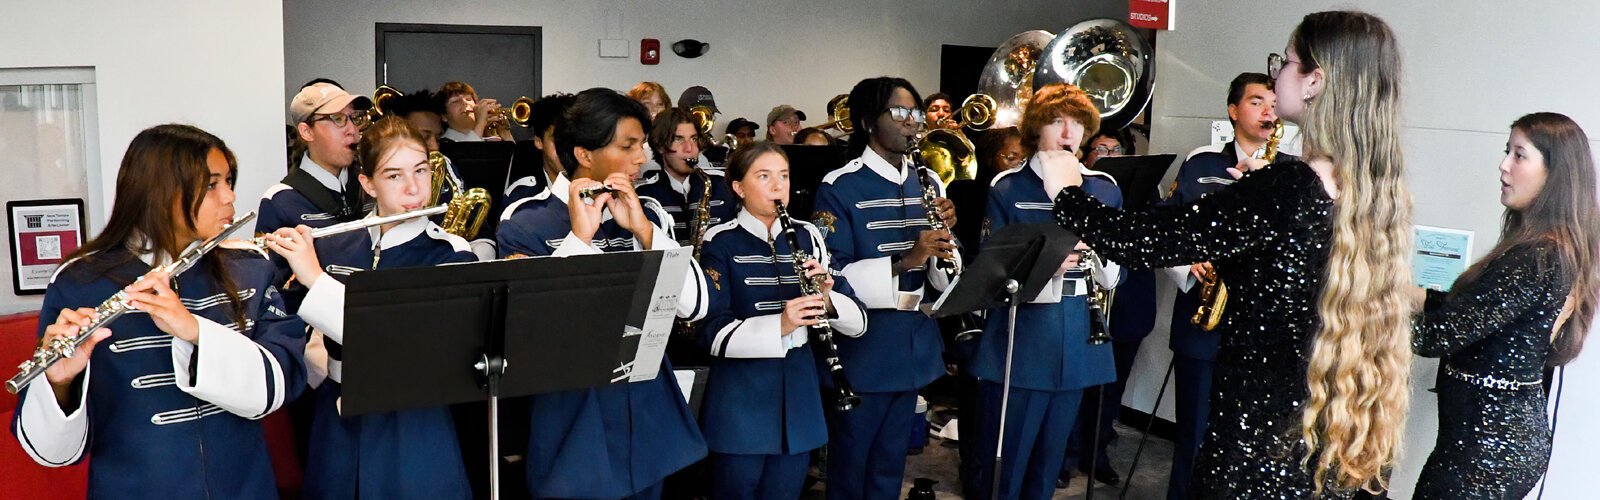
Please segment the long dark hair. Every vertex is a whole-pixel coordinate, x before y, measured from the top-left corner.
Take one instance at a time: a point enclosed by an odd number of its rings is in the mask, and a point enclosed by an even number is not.
[[[863,80],[853,87],[849,96],[848,106],[853,129],[849,142],[849,157],[859,157],[868,146],[873,128],[876,124],[878,117],[888,109],[888,102],[897,88],[903,88],[910,92],[914,100],[913,108],[922,109],[922,99],[912,84],[903,78],[883,76]]]
[[[226,180],[231,187],[237,178],[236,157],[221,139],[197,127],[179,124],[166,124],[145,129],[134,138],[123,158],[117,176],[112,212],[104,229],[66,259],[77,259],[96,277],[105,275],[121,286],[126,286],[139,276],[115,274],[110,271],[135,260],[140,253],[151,253],[176,258],[184,250],[179,241],[180,228],[175,225],[171,209],[176,201],[183,211],[180,220],[187,232],[197,231],[194,218],[204,200],[210,176],[207,157],[213,149],[225,155],[229,168]],[[226,265],[227,253],[214,251],[202,260],[208,272],[229,298],[236,324],[243,326],[242,307]]]
[[[610,144],[616,134],[617,124],[624,118],[631,117],[636,119],[644,130],[650,130],[651,120],[645,107],[640,103],[612,89],[596,87],[578,93],[563,114],[563,118],[556,123],[555,138],[559,156],[568,177],[572,176],[580,165],[573,150],[577,146],[592,151],[596,151]]]
[[[1451,288],[1456,291],[1479,278],[1494,261],[1512,249],[1528,245],[1553,244],[1561,261],[1561,281],[1572,285],[1574,304],[1572,315],[1552,340],[1546,366],[1560,366],[1577,357],[1593,320],[1600,280],[1600,265],[1597,261],[1597,250],[1600,246],[1600,208],[1597,204],[1596,176],[1594,161],[1586,134],[1571,118],[1557,113],[1541,112],[1526,115],[1513,122],[1511,128],[1524,134],[1544,158],[1546,180],[1539,194],[1527,208],[1520,210],[1508,208],[1504,211],[1500,240],[1490,252],[1461,275]]]

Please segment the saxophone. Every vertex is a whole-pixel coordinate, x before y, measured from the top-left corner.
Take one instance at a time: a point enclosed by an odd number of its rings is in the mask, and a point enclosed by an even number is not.
[[[450,170],[446,157],[441,153],[434,151],[428,154],[428,162],[432,168],[432,188],[428,206],[436,206],[446,190],[454,193],[440,225],[446,232],[469,240],[473,239],[480,231],[489,214],[489,209],[492,199],[485,189],[481,188],[464,189],[464,183]]]
[[[832,377],[836,393],[835,409],[842,412],[851,410],[862,401],[853,390],[844,371],[833,335],[833,330],[826,314],[818,318],[818,324],[808,327],[809,333],[821,347],[825,364]],[[781,201],[774,200],[774,207],[782,227],[783,233],[791,249],[793,269],[799,277],[799,285],[803,294],[810,296],[822,296],[819,280],[826,280],[824,276],[808,277],[803,266],[804,262],[812,258],[801,247],[796,227]],[[775,258],[777,253],[774,245],[773,251]]]
[[[689,158],[685,160],[688,165],[703,183],[702,197],[695,212],[695,218],[691,232],[692,256],[696,262],[700,261],[706,232],[710,224],[709,216],[709,209],[712,198],[712,181],[709,175],[701,168],[697,166],[698,158]],[[675,334],[691,339],[696,339],[697,328],[694,322],[685,320],[678,320],[675,324]]]
[[[1200,278],[1202,286],[1200,300],[1201,304],[1191,320],[1192,324],[1200,326],[1203,331],[1212,331],[1220,324],[1228,299],[1228,290],[1213,267]],[[1284,132],[1283,122],[1280,118],[1274,122],[1274,130],[1263,147],[1252,157],[1266,160],[1269,165],[1276,159],[1280,142]]]

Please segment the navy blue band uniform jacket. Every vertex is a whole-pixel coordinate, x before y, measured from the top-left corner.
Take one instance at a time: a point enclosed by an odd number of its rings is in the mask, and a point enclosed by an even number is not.
[[[280,182],[268,188],[264,193],[259,203],[257,220],[255,225],[257,233],[269,233],[281,228],[292,228],[302,224],[314,229],[330,226],[340,222],[341,214],[331,213],[316,205],[307,196],[285,182]],[[359,200],[359,195],[346,191],[362,189],[352,176],[358,175],[351,169],[344,170],[338,175],[330,174],[307,155],[303,156],[298,167],[316,180],[329,198],[336,201],[346,200],[348,194]],[[287,262],[275,253],[268,255],[277,268],[277,284],[285,284],[291,273]],[[291,293],[291,313],[297,308],[298,294]],[[371,206],[363,207],[350,207],[354,210],[369,210]]]
[[[320,334],[328,355],[322,361],[308,353],[308,364],[325,363],[326,380],[316,387],[316,399],[306,470],[305,490],[321,498],[465,498],[471,495],[451,413],[446,406],[344,417],[340,414],[339,399],[342,394],[342,349],[345,307],[344,280],[363,270],[425,267],[478,260],[464,239],[447,233],[425,217],[404,221],[379,235],[379,227],[335,235],[314,241],[324,274],[312,284],[299,313]]]
[[[1170,206],[1188,206],[1208,195],[1225,189],[1236,181],[1226,170],[1236,166],[1242,157],[1238,152],[1236,141],[1219,146],[1207,146],[1195,149],[1182,164],[1173,185],[1171,195],[1161,203]],[[1220,345],[1220,335],[1216,332],[1206,332],[1190,321],[1201,304],[1200,298],[1203,287],[1190,272],[1190,265],[1163,269],[1164,274],[1178,286],[1179,292],[1174,299],[1169,344],[1176,356],[1214,362]],[[1274,164],[1298,161],[1296,156],[1279,153]],[[1213,265],[1227,266],[1225,261]]]
[[[665,170],[650,173],[636,188],[639,195],[657,200],[674,221],[673,231],[680,245],[687,246],[693,245],[695,217],[704,196],[705,184],[699,175],[692,173],[682,182],[674,180]],[[711,182],[711,199],[709,206],[707,230],[732,219],[740,209],[740,205],[722,171],[707,169],[705,173]]]
[[[198,343],[190,343],[158,330],[148,313],[132,310],[108,326],[113,334],[99,343],[75,387],[80,404],[69,412],[63,412],[45,375],[36,378],[21,391],[11,428],[25,452],[39,464],[56,467],[74,464],[91,454],[88,490],[89,498],[278,498],[260,419],[297,396],[304,385],[304,370],[300,360],[305,328],[298,318],[284,313],[282,296],[273,285],[274,266],[259,251],[224,248],[214,249],[189,270],[176,277],[174,289],[199,324]],[[95,307],[151,268],[152,255],[125,248],[67,262],[58,269],[47,290],[39,317],[39,334],[56,321],[63,308]],[[226,267],[241,307],[236,311],[221,283],[209,270],[214,264]]]
[[[920,182],[908,159],[903,169],[895,167],[868,147],[862,156],[827,174],[818,188],[812,223],[821,231],[832,261],[829,265],[849,281],[855,296],[866,309],[871,330],[857,338],[841,338],[837,341],[843,364],[857,393],[913,391],[927,385],[944,373],[941,336],[937,322],[919,310],[919,306],[936,300],[949,281],[942,271],[929,271],[933,258],[897,276],[892,273],[893,261],[913,247],[921,231],[931,229],[922,202],[921,182],[929,183],[942,197],[943,187],[931,172]],[[824,377],[823,384],[831,387],[832,381]]]
[[[1077,267],[1053,278],[1039,294],[1019,306],[1017,314],[1012,383],[1015,387],[1040,391],[1075,390],[1111,382],[1116,378],[1111,344],[1089,345],[1088,279],[1098,279],[1101,287],[1114,288],[1125,274],[1115,263],[1106,262],[1104,276],[1092,277]],[[1024,165],[1002,172],[993,179],[987,202],[984,237],[998,232],[1007,225],[1019,223],[1054,223],[1053,201],[1046,192],[1040,172],[1041,162],[1035,157]],[[999,383],[1004,379],[1008,307],[1001,305],[991,309],[973,361],[972,372],[982,380]],[[1109,206],[1119,207],[1122,199],[1120,190],[1108,175],[1083,168],[1083,189]],[[1060,265],[1040,262],[1041,266]]]
[[[801,295],[799,277],[794,268],[793,252],[776,219],[769,227],[743,209],[733,220],[707,230],[702,256],[710,298],[709,312],[698,340],[713,355],[701,413],[702,426],[710,452],[729,454],[789,455],[816,449],[828,441],[820,393],[819,374],[827,378],[826,369],[813,352],[807,327],[784,332],[781,326],[784,303]],[[830,320],[836,338],[861,335],[867,325],[863,308],[849,295],[853,292],[845,278],[835,275],[830,297],[835,311]],[[811,224],[795,220],[802,250],[826,266],[829,259],[821,235]]]
[[[527,461],[529,488],[534,497],[577,498],[621,498],[641,491],[706,456],[705,442],[668,363],[664,357],[657,377],[649,381],[609,385],[605,387],[537,395],[530,398],[532,424]],[[547,190],[507,207],[497,231],[498,248],[502,255],[560,256],[611,252],[678,248],[670,230],[671,219],[654,199],[640,197],[646,216],[655,226],[651,248],[643,248],[637,239],[606,213],[592,241],[582,241],[572,234],[568,202],[569,180],[558,177]],[[705,281],[697,263],[692,262],[675,315],[693,321],[704,318],[706,305]]]

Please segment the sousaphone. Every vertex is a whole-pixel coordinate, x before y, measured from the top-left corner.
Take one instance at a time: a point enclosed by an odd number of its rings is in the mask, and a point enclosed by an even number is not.
[[[1034,71],[1033,82],[1035,91],[1047,84],[1061,82],[1075,85],[1085,92],[1101,112],[1100,130],[1118,130],[1130,124],[1148,105],[1152,96],[1153,76],[1153,55],[1146,40],[1131,26],[1113,19],[1101,18],[1080,22],[1061,32],[1046,47]]]

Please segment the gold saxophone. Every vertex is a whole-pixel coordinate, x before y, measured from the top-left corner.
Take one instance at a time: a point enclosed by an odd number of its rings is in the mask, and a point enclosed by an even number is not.
[[[450,171],[445,155],[436,151],[428,153],[428,162],[432,168],[432,186],[428,206],[438,205],[446,190],[454,193],[440,226],[448,233],[470,240],[476,236],[489,214],[489,209],[492,199],[484,188],[464,189],[463,183]]]
[[[712,181],[709,175],[701,168],[697,166],[698,158],[687,158],[686,162],[703,183],[702,197],[696,209],[691,236],[691,241],[693,250],[692,255],[696,262],[700,262],[706,232],[710,224],[709,215],[709,209],[712,199]],[[675,324],[675,334],[694,340],[697,336],[697,328],[694,321],[678,320]]]
[[[1219,325],[1227,304],[1228,290],[1213,267],[1200,278],[1202,287],[1200,300],[1201,304],[1190,323],[1201,327],[1203,331],[1212,331]],[[1284,132],[1283,122],[1280,118],[1274,122],[1274,130],[1263,147],[1253,157],[1266,160],[1269,165],[1276,159],[1278,148]]]

